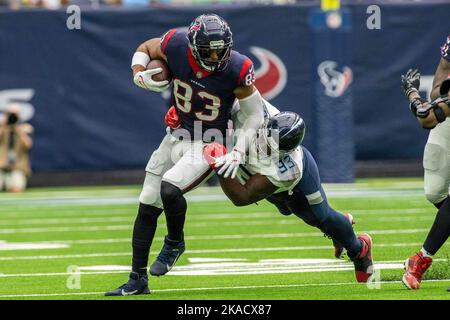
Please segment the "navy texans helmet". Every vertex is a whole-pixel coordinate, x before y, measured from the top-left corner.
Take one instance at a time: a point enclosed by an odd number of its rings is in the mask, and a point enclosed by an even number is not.
[[[301,144],[305,135],[305,124],[302,118],[297,114],[293,112],[281,112],[269,118],[264,127],[263,134],[258,138],[266,141],[260,140],[258,144],[261,146],[265,144],[268,147],[273,151],[277,152],[282,155],[291,152]]]
[[[195,58],[202,68],[211,72],[224,70],[230,57],[233,42],[232,37],[232,33],[226,21],[216,14],[204,14],[197,17],[190,25],[188,33],[189,45]],[[218,59],[214,60],[210,58],[212,50],[216,50]]]

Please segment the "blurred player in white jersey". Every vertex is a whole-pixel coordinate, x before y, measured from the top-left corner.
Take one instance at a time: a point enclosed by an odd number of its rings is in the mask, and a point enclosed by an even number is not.
[[[423,128],[431,130],[425,147],[423,160],[424,172],[424,186],[426,198],[439,209],[432,227],[420,251],[406,260],[405,265],[406,272],[402,279],[404,284],[410,289],[419,289],[421,281],[425,272],[432,265],[432,258],[447,240],[450,235],[450,201],[449,197],[450,175],[450,118],[450,100],[449,96],[450,86],[450,35],[441,49],[441,59],[436,71],[433,82],[433,88],[431,94],[431,103],[421,98],[418,91],[420,84],[420,74],[417,69],[408,71],[406,75],[402,75],[402,88],[410,103],[410,108]]]

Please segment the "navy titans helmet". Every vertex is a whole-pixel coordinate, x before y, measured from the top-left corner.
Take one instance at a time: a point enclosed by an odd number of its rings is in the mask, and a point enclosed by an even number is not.
[[[264,127],[262,136],[261,137],[264,141],[260,140],[258,144],[261,146],[265,144],[268,147],[273,151],[282,155],[290,152],[297,148],[303,141],[305,134],[305,124],[302,118],[297,114],[293,112],[281,112],[269,118]]]
[[[232,33],[226,21],[216,14],[204,14],[197,17],[191,24],[188,30],[189,45],[195,58],[202,68],[211,72],[224,70],[230,57],[233,42],[232,37]],[[213,61],[210,57],[212,50],[216,50],[218,59]]]

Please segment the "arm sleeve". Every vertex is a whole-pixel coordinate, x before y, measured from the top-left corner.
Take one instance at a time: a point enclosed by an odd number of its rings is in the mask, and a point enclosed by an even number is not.
[[[245,152],[248,150],[250,143],[255,137],[257,132],[263,124],[264,118],[264,107],[262,98],[258,90],[255,90],[251,95],[243,99],[239,99],[239,104],[240,108],[236,116],[239,122],[243,123],[241,129],[237,134],[237,138],[235,146],[238,150]]]

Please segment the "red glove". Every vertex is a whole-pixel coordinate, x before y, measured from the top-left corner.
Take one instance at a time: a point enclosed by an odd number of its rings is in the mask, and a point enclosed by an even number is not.
[[[226,148],[224,145],[217,143],[210,143],[212,144],[205,145],[203,148],[203,156],[212,169],[216,169],[215,162],[216,158],[218,158],[226,154],[227,152]]]
[[[173,106],[171,106],[165,116],[165,122],[167,126],[173,129],[176,129],[180,127],[181,125],[181,120],[179,116],[175,107]]]

